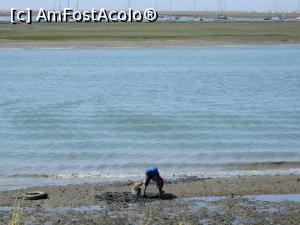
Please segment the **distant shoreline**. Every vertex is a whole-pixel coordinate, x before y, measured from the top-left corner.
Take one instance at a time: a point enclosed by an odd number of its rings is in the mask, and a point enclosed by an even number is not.
[[[221,45],[255,45],[300,44],[300,23],[291,22],[275,23],[193,23],[185,22],[183,23],[90,23],[34,24],[30,25],[24,24],[0,24],[0,48],[119,48],[142,47],[189,47]]]
[[[117,48],[157,48],[172,47],[176,48],[187,47],[203,47],[214,46],[218,47],[227,46],[229,47],[234,46],[247,46],[280,45],[300,45],[300,42],[275,42],[249,43],[241,43],[219,42],[213,42],[197,40],[169,40],[159,41],[155,40],[141,41],[82,41],[75,41],[71,40],[65,41],[9,41],[0,41],[0,50],[3,49],[44,49],[42,48],[51,49],[67,49],[71,48],[78,49]]]
[[[195,12],[194,10],[182,11],[175,11],[163,10],[157,9],[160,15],[164,15],[185,16],[196,16],[194,15],[200,16],[211,15],[215,15],[218,13],[217,12],[213,10],[201,11],[199,10]],[[226,10],[225,14],[229,16],[242,16],[240,15],[249,16],[260,16],[273,15],[275,11],[254,11],[234,10]],[[300,14],[298,13],[296,9],[295,11],[278,11],[278,14],[283,14],[289,16],[296,16]],[[10,8],[6,10],[2,9],[1,11],[0,9],[0,16],[10,16],[11,14]],[[36,14],[38,13],[38,9],[33,9],[33,13]],[[53,8],[44,8],[47,10],[53,10]],[[81,11],[85,9],[79,9]],[[54,9],[57,10],[59,9]]]

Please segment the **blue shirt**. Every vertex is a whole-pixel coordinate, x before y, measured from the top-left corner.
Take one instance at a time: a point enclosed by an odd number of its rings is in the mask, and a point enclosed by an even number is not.
[[[151,166],[147,168],[145,172],[146,174],[146,175],[150,176],[159,175],[158,167],[157,169],[155,166]]]

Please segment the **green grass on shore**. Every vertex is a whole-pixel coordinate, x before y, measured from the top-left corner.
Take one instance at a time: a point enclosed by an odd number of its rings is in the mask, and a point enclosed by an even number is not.
[[[60,23],[54,24],[38,23],[30,25],[24,24],[0,24],[0,40],[5,40],[48,41],[88,40],[132,41],[155,40],[159,41],[164,40],[198,40],[210,42],[241,43],[300,43],[300,23],[292,22],[286,22],[284,23]]]

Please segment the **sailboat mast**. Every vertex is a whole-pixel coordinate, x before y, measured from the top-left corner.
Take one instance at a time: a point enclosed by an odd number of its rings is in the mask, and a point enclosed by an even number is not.
[[[154,6],[157,11],[158,9],[158,0],[155,1],[155,6]]]
[[[53,12],[56,8],[57,0],[54,0],[53,7]]]
[[[128,9],[131,8],[131,0],[128,0]]]

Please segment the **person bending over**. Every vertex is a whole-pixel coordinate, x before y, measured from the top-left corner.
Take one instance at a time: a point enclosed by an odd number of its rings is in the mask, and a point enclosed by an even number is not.
[[[146,169],[145,174],[144,189],[143,196],[145,196],[146,192],[146,190],[151,180],[152,180],[156,183],[157,189],[158,187],[160,197],[162,197],[164,193],[163,189],[164,183],[164,181],[162,177],[161,177],[159,173],[158,168],[154,167],[155,166],[151,166]]]

